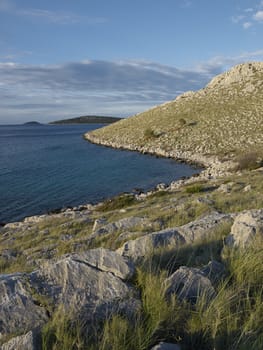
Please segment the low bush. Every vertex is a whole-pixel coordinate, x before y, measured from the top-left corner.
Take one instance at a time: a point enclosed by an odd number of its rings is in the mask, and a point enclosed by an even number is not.
[[[263,160],[259,153],[257,152],[250,152],[239,156],[237,159],[237,170],[252,170],[260,167],[263,166]]]
[[[121,209],[131,205],[135,203],[136,201],[136,199],[133,194],[124,194],[120,195],[104,201],[101,205],[98,206],[98,211],[108,211],[117,209]]]

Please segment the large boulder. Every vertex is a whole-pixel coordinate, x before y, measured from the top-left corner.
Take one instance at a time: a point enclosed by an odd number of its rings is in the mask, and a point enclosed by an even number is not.
[[[215,291],[209,278],[199,269],[182,266],[168,278],[167,278],[165,282],[166,286],[166,296],[168,297],[175,293],[180,300],[186,300],[195,303],[198,297],[205,294],[206,299],[209,300],[215,296]]]
[[[43,262],[41,268],[29,274],[0,275],[0,336],[11,334],[19,334],[27,332],[41,326],[48,321],[50,310],[56,309],[59,305],[63,306],[65,311],[82,318],[87,322],[97,319],[102,319],[108,314],[117,310],[130,312],[140,305],[134,297],[134,289],[130,286],[128,280],[134,275],[134,268],[132,264],[115,252],[100,248],[77,254],[65,255],[58,259]]]
[[[116,253],[105,249],[100,248],[87,251],[84,253],[68,255],[64,256],[56,261],[47,261],[43,264],[42,268],[30,274],[30,281],[34,289],[40,294],[51,300],[53,304],[58,305],[63,304],[66,310],[70,310],[74,313],[85,312],[88,310],[89,315],[84,316],[87,317],[91,315],[99,308],[102,312],[105,308],[105,312],[118,300],[125,299],[132,291],[131,287],[124,281],[132,277],[134,269],[130,262],[127,261]]]
[[[167,229],[149,234],[143,236],[136,239],[125,242],[123,246],[117,250],[118,253],[133,260],[135,263],[153,253],[155,249],[163,247],[175,247],[181,244],[185,243],[185,241],[176,228],[172,229]]]
[[[248,245],[257,237],[263,238],[263,209],[257,210],[248,210],[241,213],[237,215],[231,228],[231,234],[227,237],[226,242],[227,245],[232,246],[246,247]]]

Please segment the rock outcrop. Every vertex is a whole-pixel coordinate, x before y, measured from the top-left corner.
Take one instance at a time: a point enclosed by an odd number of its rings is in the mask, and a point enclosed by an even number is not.
[[[214,212],[214,213],[180,227],[176,227],[163,230],[145,235],[136,239],[125,242],[123,246],[117,250],[118,253],[131,259],[136,262],[150,254],[155,250],[162,247],[176,247],[183,244],[190,243],[207,238],[217,229],[223,224],[231,224],[233,221],[233,215]]]
[[[263,209],[257,210],[248,210],[243,212],[236,216],[234,223],[231,228],[231,234],[227,237],[226,241],[227,245],[234,246],[245,247],[249,245],[254,239],[258,238],[263,239]]]
[[[134,291],[127,281],[134,275],[134,268],[132,264],[116,253],[105,249],[95,249],[79,254],[73,254],[64,256],[59,259],[46,261],[41,268],[29,274],[0,275],[0,335],[5,335],[15,333],[24,333],[44,324],[49,320],[50,308],[55,309],[60,305],[67,311],[90,322],[95,318],[102,318],[114,310],[118,310],[120,303],[122,311],[132,312],[129,307],[138,305],[133,299]]]

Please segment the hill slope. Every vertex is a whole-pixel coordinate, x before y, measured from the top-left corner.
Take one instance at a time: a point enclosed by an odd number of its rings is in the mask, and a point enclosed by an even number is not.
[[[145,112],[123,120],[113,125],[85,134],[86,138],[92,142],[120,148],[124,148],[146,152],[202,163],[206,165],[211,165],[217,160],[233,159],[238,155],[245,152],[263,150],[263,62],[253,62],[236,66],[229,71],[214,78],[205,88],[195,92],[188,92],[176,98],[175,100],[153,108]]]

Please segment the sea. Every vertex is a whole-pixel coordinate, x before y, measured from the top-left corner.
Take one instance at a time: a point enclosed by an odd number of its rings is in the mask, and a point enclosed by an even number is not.
[[[145,191],[153,188],[159,183],[169,183],[182,177],[187,177],[199,172],[200,169],[168,159],[122,150],[118,150],[96,145],[84,140],[83,133],[103,126],[104,125],[87,124],[83,125],[0,125],[0,223],[4,223],[18,221],[28,216],[38,215],[62,208],[70,207],[88,203],[96,203],[105,199],[124,192],[129,192],[139,189]]]

